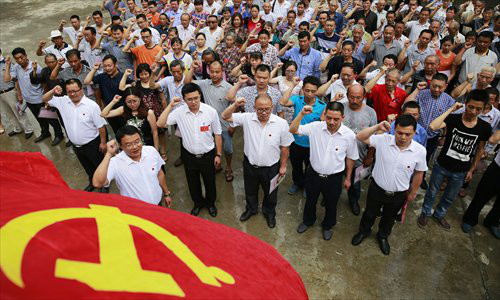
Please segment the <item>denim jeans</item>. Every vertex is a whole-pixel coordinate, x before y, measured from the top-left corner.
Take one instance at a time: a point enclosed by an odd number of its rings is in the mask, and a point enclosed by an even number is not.
[[[436,162],[432,170],[429,186],[424,197],[424,203],[421,212],[427,216],[431,216],[432,212],[432,207],[437,194],[440,190],[440,187],[444,179],[447,178],[448,182],[445,190],[434,212],[436,218],[443,218],[456,197],[461,188],[467,172],[452,172],[442,167]]]

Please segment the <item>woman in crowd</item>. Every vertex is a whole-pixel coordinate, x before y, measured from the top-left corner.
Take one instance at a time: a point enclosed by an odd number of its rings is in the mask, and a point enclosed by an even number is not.
[[[440,58],[440,62],[439,66],[437,70],[438,71],[447,75],[448,77],[448,83],[455,77],[456,73],[456,66],[453,62],[456,56],[457,55],[451,51],[454,47],[454,41],[452,37],[448,35],[443,38],[440,43],[440,49],[436,51],[436,55]]]
[[[241,55],[240,50],[236,45],[236,37],[234,33],[230,32],[225,37],[225,42],[220,44],[216,49],[218,55],[224,66],[224,71],[229,83],[233,84],[237,81],[237,77],[230,77],[231,72],[239,63]]]

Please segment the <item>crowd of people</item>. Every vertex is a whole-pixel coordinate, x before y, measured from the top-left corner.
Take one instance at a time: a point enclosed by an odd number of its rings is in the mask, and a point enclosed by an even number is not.
[[[52,146],[58,146],[67,137],[66,147],[72,147],[90,182],[84,191],[109,192],[109,183],[114,180],[121,194],[150,203],[170,207],[174,202],[165,178],[167,153],[166,135],[172,132],[180,139],[181,152],[174,165],[184,167],[187,184],[193,203],[192,215],[197,216],[204,207],[213,218],[217,216],[216,172],[222,172],[227,182],[234,180],[232,151],[244,151],[243,174],[246,209],[239,219],[243,222],[259,212],[259,188],[263,189],[262,212],[270,228],[275,227],[278,187],[290,161],[292,182],[287,194],[303,193],[306,199],[303,216],[296,232],[303,233],[316,223],[316,204],[320,198],[326,212],[321,225],[323,239],[331,240],[336,222],[337,204],[342,190],[346,190],[352,214],[360,215],[361,181],[370,177],[365,209],[352,244],[357,246],[369,235],[377,217],[381,215],[377,236],[380,249],[387,256],[390,252],[388,238],[397,219],[404,218],[407,205],[414,200],[419,189],[425,190],[423,206],[417,221],[419,227],[426,228],[431,218],[445,230],[452,229],[445,217],[454,200],[469,193],[474,198],[463,215],[462,230],[467,233],[477,224],[480,212],[490,199],[496,201],[483,222],[495,237],[500,239],[500,189],[495,178],[500,176],[499,131],[500,9],[486,6],[485,0],[466,1],[458,6],[450,0],[318,0],[244,0],[141,0],[104,0],[100,9],[85,17],[74,15],[55,23],[49,37],[38,42],[36,55],[44,57],[44,67],[29,59],[25,49],[16,47],[0,58],[0,97],[3,113],[12,125],[6,134],[13,136],[23,133],[27,140],[33,136],[34,127],[27,115],[29,108],[42,130],[34,140],[35,144],[51,138],[50,126],[53,132]],[[233,149],[233,136],[238,125],[242,127],[244,149]],[[476,191],[466,191],[473,176],[481,177]],[[478,172],[478,166],[486,162],[490,164],[484,173]]]

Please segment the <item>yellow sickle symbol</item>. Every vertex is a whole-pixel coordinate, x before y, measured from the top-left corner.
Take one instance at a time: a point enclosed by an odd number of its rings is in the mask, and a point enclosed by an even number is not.
[[[219,268],[212,266],[207,266],[179,239],[163,228],[147,220],[128,214],[124,214],[116,207],[90,204],[90,208],[65,208],[39,211],[26,214],[13,219],[0,228],[0,267],[9,280],[21,288],[25,286],[22,278],[21,269],[24,252],[28,243],[38,232],[46,227],[59,222],[74,219],[91,218],[96,220],[98,232],[100,263],[94,263],[69,260],[60,258],[56,260],[55,277],[76,280],[86,284],[96,290],[103,291],[114,291],[163,294],[183,297],[186,295],[170,274],[142,269],[138,258],[131,231],[130,226],[138,227],[161,242],[192,270],[202,283],[213,286],[221,287],[221,283],[234,284],[235,280],[230,274]]]

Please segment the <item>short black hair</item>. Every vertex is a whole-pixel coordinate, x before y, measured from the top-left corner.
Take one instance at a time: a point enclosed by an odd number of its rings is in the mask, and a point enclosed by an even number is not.
[[[64,83],[65,86],[73,84],[77,84],[79,88],[82,88],[82,84],[80,80],[76,78],[73,78],[66,80]]]
[[[431,38],[435,37],[434,36],[434,32],[432,30],[428,29],[424,29],[420,32],[419,37],[420,37],[425,33],[431,34]]]
[[[57,58],[56,55],[52,53],[49,53],[45,55],[45,59],[50,58],[48,57],[54,58],[57,62]]]
[[[330,110],[335,111],[339,111],[343,117],[344,113],[344,105],[340,102],[336,101],[332,101],[327,104],[325,110],[325,114]]]
[[[123,34],[124,30],[124,29],[122,25],[113,25],[112,24],[111,29],[112,32],[117,31],[121,31]]]
[[[151,76],[152,71],[150,67],[147,63],[142,63],[138,65],[137,64],[136,73],[138,75],[144,71],[148,72]]]
[[[401,110],[403,113],[406,109],[411,108],[418,109],[420,113],[420,105],[415,101],[408,101],[403,104]]]
[[[494,97],[498,97],[500,93],[499,92],[497,88],[493,87],[489,87],[485,89],[484,90],[489,94],[487,95],[492,95],[492,94],[496,96]]]
[[[356,73],[355,68],[353,63],[343,63],[341,67],[341,70],[346,67],[350,68],[352,69],[354,73]]]
[[[134,126],[130,125],[126,125],[122,127],[116,132],[116,133],[115,137],[119,144],[121,144],[121,142],[122,138],[126,135],[130,135],[139,134],[140,137],[141,135],[141,134],[138,128]]]
[[[470,31],[465,34],[465,38],[472,37],[473,37],[477,38],[478,36],[477,32],[472,30],[473,31]]]
[[[301,40],[299,39],[307,38],[309,41],[311,38],[310,33],[307,31],[301,31],[298,35],[298,39]]]
[[[432,80],[436,80],[443,81],[447,83],[448,81],[448,76],[446,74],[437,72],[437,73],[433,75]]]
[[[102,60],[103,63],[106,60],[111,59],[115,65],[117,63],[117,59],[114,55],[108,54],[107,56],[106,54]]]
[[[140,18],[141,18],[145,20],[147,20],[147,18],[145,14],[141,13],[141,14],[136,15],[136,20]]]
[[[292,60],[288,60],[283,64],[282,69],[282,73],[285,74],[286,70],[287,69],[289,68],[287,67],[294,66],[297,71],[298,67],[298,66],[296,62]]]
[[[121,17],[119,16],[112,16],[111,19],[112,22],[116,20],[121,20]]]
[[[144,33],[150,33],[148,34],[152,35],[152,31],[148,28],[145,28],[141,30],[141,34]]]
[[[260,52],[251,52],[249,56],[249,59],[258,59],[263,60],[263,54]]]
[[[398,116],[395,121],[395,127],[399,126],[404,127],[412,126],[414,131],[416,131],[417,123],[416,119],[413,116],[409,115],[402,114]]]
[[[255,72],[259,71],[262,72],[266,72],[271,73],[271,68],[267,65],[265,64],[261,64],[257,66]]]
[[[465,101],[465,103],[467,103],[472,100],[482,102],[486,105],[489,101],[489,99],[488,92],[484,90],[475,89],[471,91]]]
[[[90,31],[92,35],[96,35],[97,33],[96,29],[94,27],[88,26],[83,29],[85,30]]]
[[[157,5],[156,1],[148,1],[148,6],[151,5],[157,6]]]
[[[73,19],[78,19],[76,20],[80,21],[80,17],[77,15],[71,15],[70,20]]]
[[[495,36],[493,32],[484,30],[479,33],[478,38],[482,38],[481,37],[490,39],[490,43],[491,42],[494,40]]]
[[[350,45],[353,49],[353,50],[355,49],[355,45],[353,41],[347,40],[343,42],[341,47],[343,48],[344,47]]]
[[[182,41],[179,37],[175,37],[171,39],[171,43],[170,44],[172,45],[176,43],[181,45],[181,47],[183,43]]]
[[[386,28],[393,28],[391,29],[395,30],[395,26],[391,25],[392,24],[386,24],[388,25],[384,26],[384,32]]]
[[[102,12],[98,10],[97,10],[93,12],[92,15],[93,16],[99,15],[102,19],[103,15]]]
[[[269,31],[265,30],[267,29],[263,29],[259,32],[258,36],[263,35],[268,35],[266,36],[270,37],[270,35]]]
[[[457,7],[453,6],[451,6],[447,8],[446,11],[448,11],[453,10],[455,14],[459,11],[458,10]]]
[[[398,63],[398,59],[396,55],[392,54],[386,54],[388,55],[384,56],[382,62],[386,59],[392,59],[396,65]]]
[[[25,49],[20,47],[15,47],[17,48],[13,49],[12,54],[12,56],[14,56],[18,54],[21,54],[25,56],[27,55]]]
[[[79,50],[75,49],[70,49],[72,50],[67,51],[65,55],[66,57],[66,59],[68,59],[72,56],[76,56],[79,60],[81,59],[81,55]]]
[[[425,11],[429,12],[429,15],[431,13],[431,9],[427,7],[423,7],[420,11],[420,13]]]
[[[315,85],[318,89],[321,85],[321,82],[319,78],[315,76],[306,76],[303,81],[303,86],[307,85],[305,84],[310,84]]]
[[[199,85],[196,84],[191,82],[192,83],[185,84],[182,88],[181,93],[184,98],[187,94],[194,92],[199,92],[201,98],[201,102],[205,102],[204,101],[203,93]]]
[[[172,61],[169,67],[170,71],[173,67],[180,66],[181,70],[184,70],[185,67],[183,61],[176,59]]]

